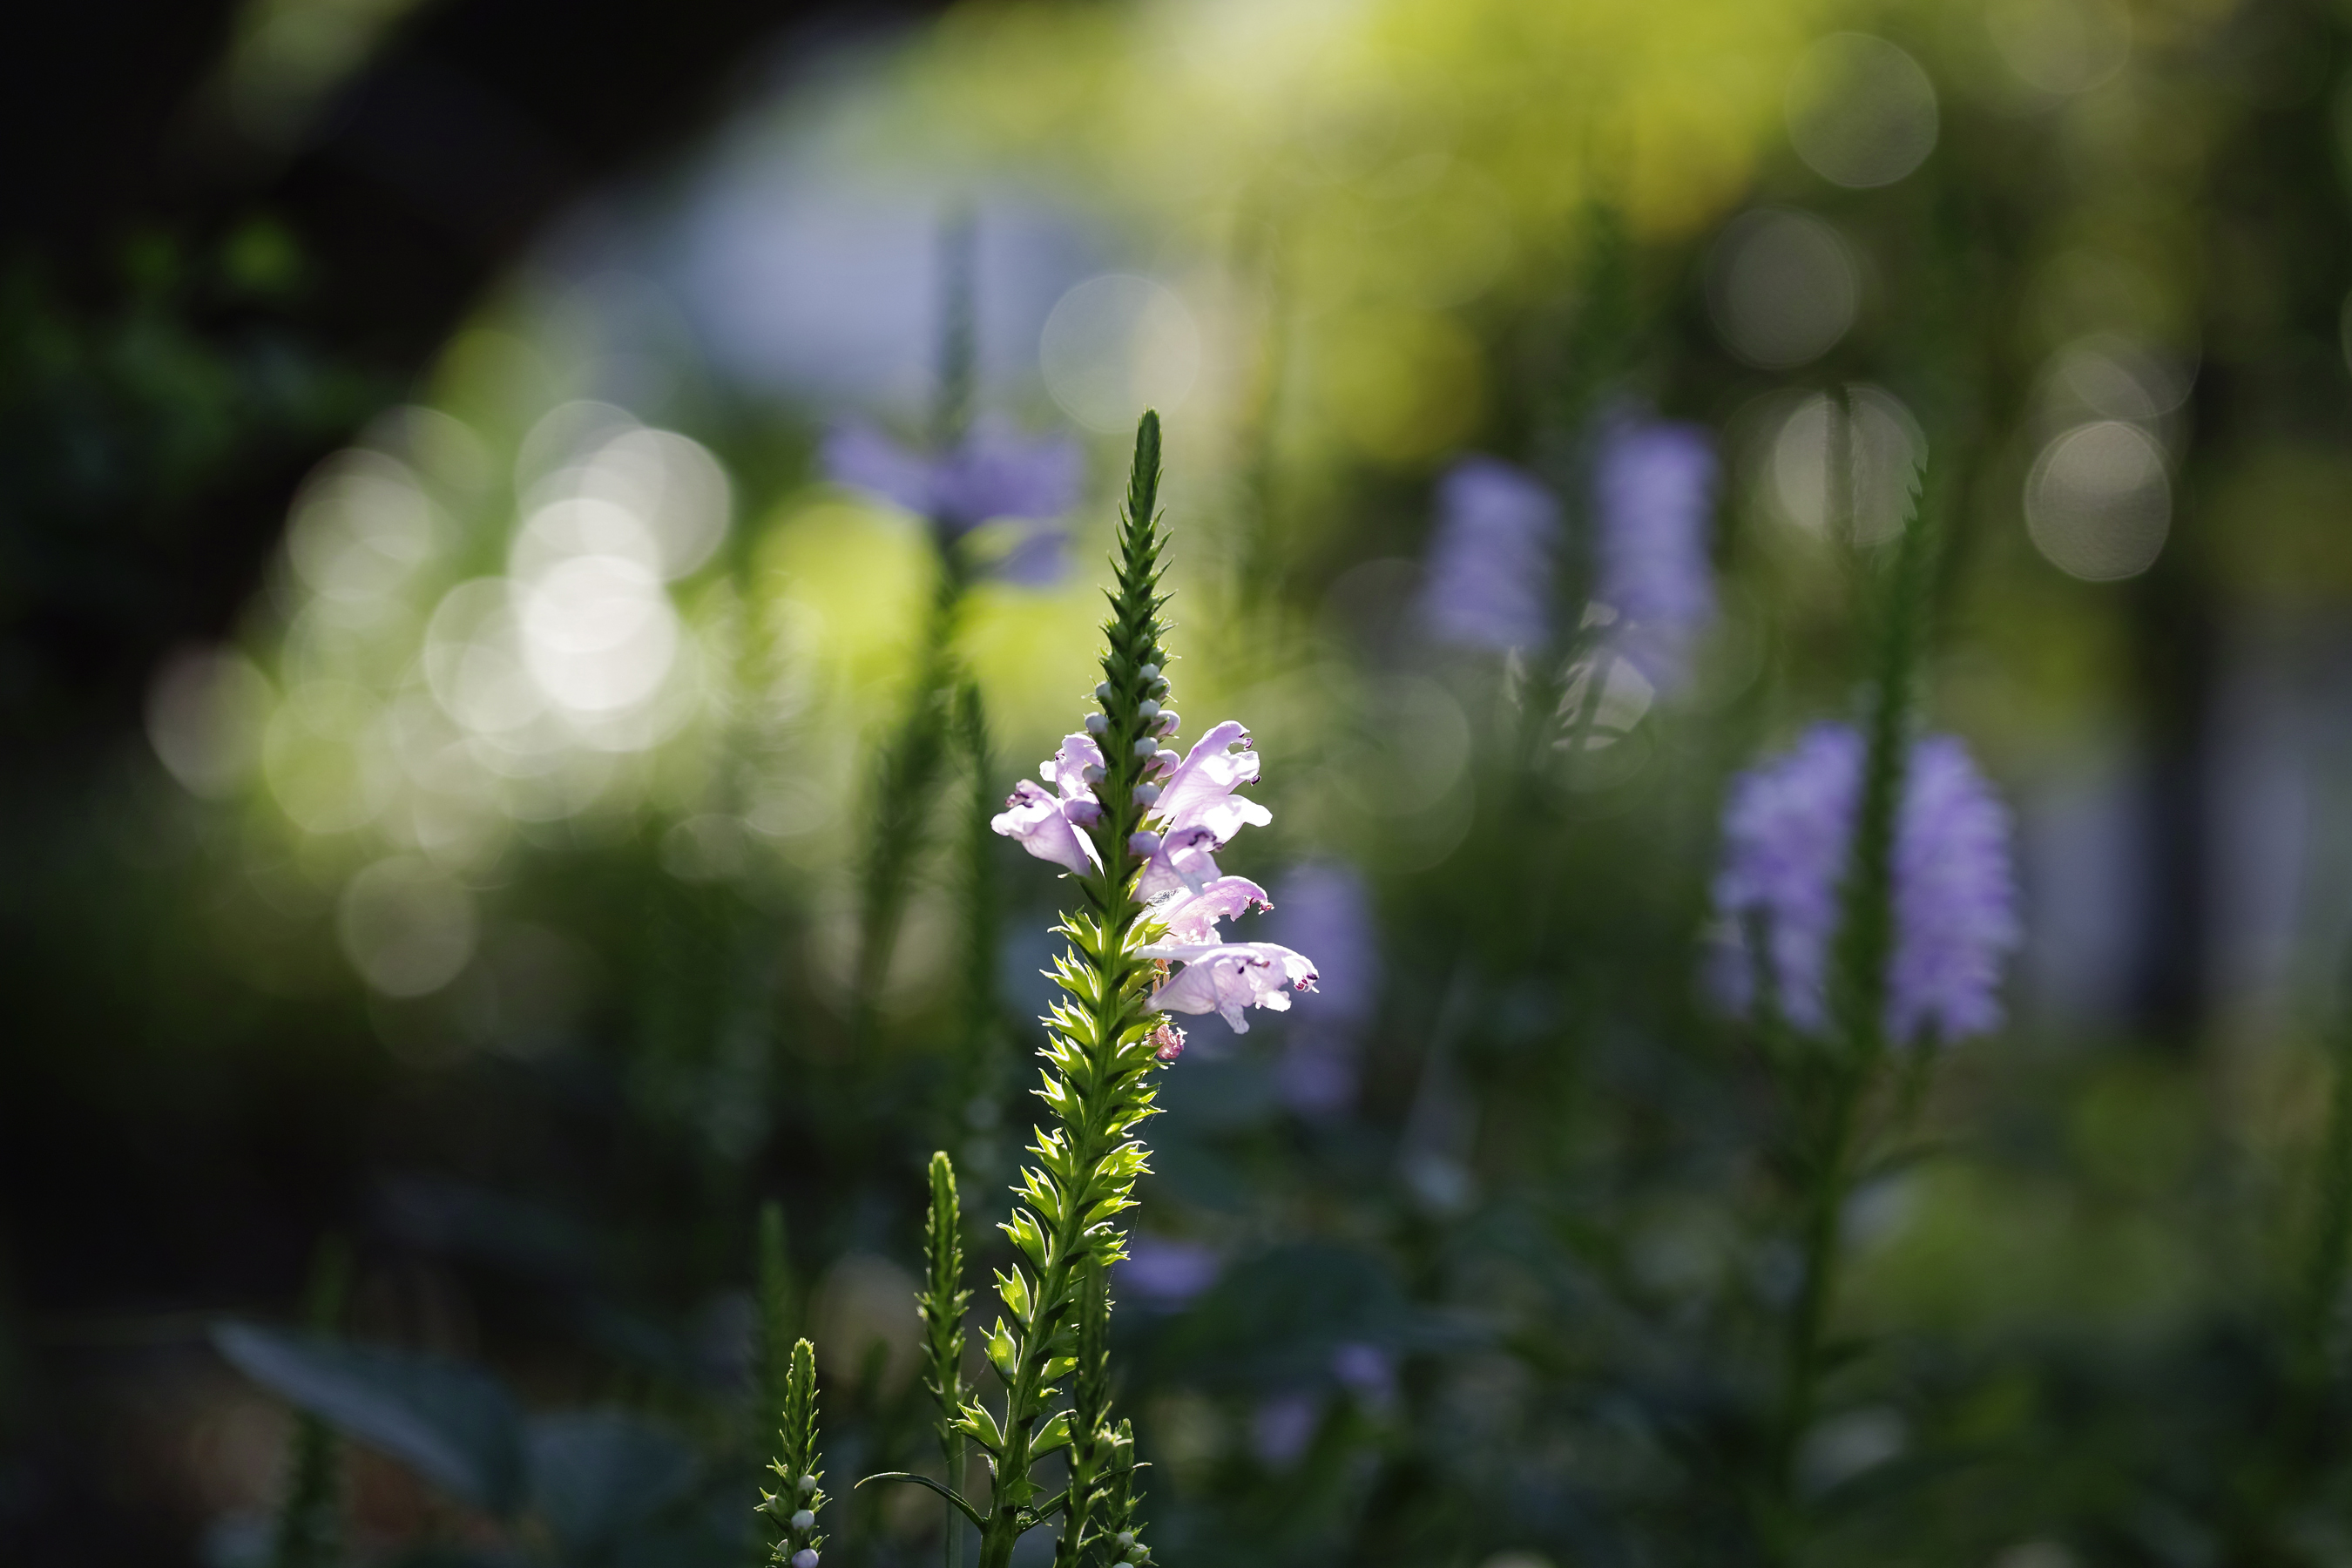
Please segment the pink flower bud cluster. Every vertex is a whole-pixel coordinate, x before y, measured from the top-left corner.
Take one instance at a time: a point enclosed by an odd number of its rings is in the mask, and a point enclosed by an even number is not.
[[[1135,895],[1147,902],[1146,920],[1162,928],[1159,939],[1137,951],[1171,967],[1151,998],[1162,1011],[1220,1015],[1235,1032],[1247,1032],[1246,1008],[1287,1011],[1291,992],[1314,990],[1318,973],[1309,959],[1275,943],[1224,941],[1221,922],[1272,903],[1255,882],[1221,874],[1214,858],[1244,826],[1270,823],[1267,808],[1234,792],[1259,777],[1259,761],[1244,727],[1230,721],[1215,725],[1182,756],[1149,740],[1137,744],[1150,756],[1150,780],[1136,789],[1135,802],[1147,809],[1144,826],[1126,843],[1129,853],[1142,863]],[[1035,856],[1081,875],[1101,868],[1089,830],[1100,820],[1102,806],[1092,791],[1105,776],[1104,758],[1094,734],[1071,733],[1039,774],[1053,790],[1022,780],[992,826]],[[1182,1045],[1182,1033],[1164,1025],[1154,1037],[1161,1060],[1172,1060]],[[1172,736],[1178,716],[1155,710],[1144,716]]]

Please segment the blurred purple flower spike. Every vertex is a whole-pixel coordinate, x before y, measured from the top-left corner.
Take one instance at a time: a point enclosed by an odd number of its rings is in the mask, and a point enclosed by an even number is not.
[[[1277,1073],[1277,1088],[1285,1103],[1304,1116],[1323,1117],[1344,1113],[1356,1096],[1360,1035],[1371,1015],[1379,989],[1380,967],[1376,924],[1365,879],[1353,867],[1335,862],[1310,862],[1296,868],[1281,880],[1280,912],[1272,933],[1290,946],[1318,955],[1318,990],[1299,998]]]
[[[1121,1289],[1155,1305],[1172,1308],[1185,1305],[1214,1284],[1222,1270],[1222,1261],[1214,1247],[1136,1232],[1128,1237],[1128,1258],[1115,1266],[1113,1279]]]
[[[1906,774],[1894,849],[1895,949],[1889,965],[1886,1026],[1893,1042],[1949,1041],[1999,1026],[2000,961],[2021,942],[2010,852],[2008,814],[1956,738],[1929,737],[1914,743]],[[1739,1011],[1753,1005],[1755,975],[1745,922],[1760,920],[1769,934],[1769,969],[1782,1014],[1798,1029],[1811,1033],[1826,1028],[1826,978],[1840,913],[1840,889],[1859,804],[1864,746],[1859,733],[1844,724],[1821,724],[1810,731],[1792,752],[1739,777],[1725,814],[1726,859],[1714,889],[1717,911],[1743,928],[1718,960],[1717,988]]]
[[[1539,645],[1549,636],[1552,557],[1559,531],[1559,508],[1554,496],[1531,474],[1492,458],[1473,457],[1457,463],[1437,484],[1437,514],[1420,603],[1420,616],[1431,637],[1450,645],[1500,652]]]
[[[1930,1033],[1948,1040],[1990,1030],[2001,1023],[1999,992],[2001,957],[2021,945],[2022,935],[2010,853],[2010,816],[1956,737],[1941,736],[1920,740],[1911,756],[1894,868],[1898,944],[1890,967],[1891,1033],[1900,1040]]]
[[[1713,619],[1717,603],[1707,542],[1719,468],[1710,436],[1696,425],[1618,417],[1603,425],[1593,481],[1597,517],[1595,595],[1617,615],[1608,641],[1660,691],[1673,691],[1686,682],[1691,642]]]
[[[984,415],[974,421],[960,444],[933,465],[931,485],[934,514],[958,533],[990,519],[1008,518],[1047,522],[1066,515],[1077,502],[1083,478],[1083,456],[1077,443],[1063,434],[1028,438],[1006,420]]]
[[[929,520],[948,542],[959,539],[983,522],[1009,519],[1037,524],[993,566],[994,575],[1024,584],[1045,585],[1057,579],[1064,566],[1065,530],[1052,524],[1076,506],[1083,481],[1083,453],[1075,440],[1057,434],[1031,438],[1003,419],[985,416],[974,421],[956,447],[935,458],[909,449],[865,421],[846,420],[833,426],[824,440],[820,458],[825,477],[834,483],[862,490]]]

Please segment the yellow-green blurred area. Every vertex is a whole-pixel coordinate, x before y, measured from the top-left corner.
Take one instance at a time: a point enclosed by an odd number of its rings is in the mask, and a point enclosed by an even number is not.
[[[1167,1563],[2198,1565],[2352,1559],[2352,1394],[2340,1373],[2342,1183],[2325,1146],[2350,1016],[2338,986],[2352,900],[2351,14],[2322,0],[1157,0],[955,5],[885,27],[826,13],[710,83],[712,121],[579,187],[404,374],[306,384],[324,422],[298,483],[234,492],[273,542],[230,622],[186,637],[145,677],[140,726],[22,812],[8,930],[28,968],[0,1304],[0,1557],[34,1563],[268,1562],[287,1418],[201,1342],[213,1317],[289,1321],[321,1237],[353,1246],[349,1337],[489,1369],[533,1416],[619,1411],[689,1453],[675,1486],[597,1536],[478,1505],[363,1440],[352,1449],[340,1563],[741,1563],[763,1422],[747,1391],[753,1215],[782,1204],[799,1324],[820,1334],[842,1565],[939,1561],[937,1500],[850,1491],[858,1474],[939,1463],[909,1360],[925,1157],[954,1152],[982,1264],[1033,1114],[1031,1052],[1067,884],[981,826],[1090,709],[1114,531],[1138,416],[1163,416],[1172,693],[1189,740],[1227,716],[1251,726],[1273,816],[1227,863],[1274,891],[1259,934],[1325,942],[1323,993],[1239,1036],[1206,1017],[1168,1076],[1115,1341]],[[1728,781],[1822,719],[1854,719],[1869,673],[1871,575],[1922,494],[1944,531],[1918,725],[1963,738],[2008,807],[2024,936],[2001,981],[2004,1027],[1889,1070],[1890,1154],[1854,1171],[1817,1420],[1769,1431],[1796,1258],[1786,1064],[1710,993],[1711,890]],[[1588,542],[1588,454],[1612,418],[1696,426],[1717,458],[1705,545],[1715,607],[1679,683],[1446,643],[1429,623],[1445,477],[1484,454],[1542,477],[1562,501],[1561,582]],[[147,423],[228,448],[262,405],[182,353],[217,318],[301,296],[325,263],[257,197],[217,246],[229,306],[151,290],[76,338],[34,285],[5,301],[7,451],[60,451],[161,518],[195,456],[45,435]],[[353,117],[374,63],[476,0],[252,0],[208,48],[199,102],[263,170]],[[958,324],[970,328],[971,420],[1080,452],[1080,500],[1061,517],[973,519],[946,632],[936,522],[826,468],[846,427],[937,457]],[[878,972],[875,825],[936,636],[987,717],[989,763],[930,773]],[[12,489],[8,605],[105,596],[52,562],[69,508]],[[371,163],[529,116],[432,77],[435,108],[383,132]],[[1601,717],[1528,766],[1530,691]],[[1758,1500],[1770,1466],[1792,1474],[1801,1532]],[[1024,569],[1039,521],[1067,531],[1057,573]],[[649,58],[700,12],[644,13]]]

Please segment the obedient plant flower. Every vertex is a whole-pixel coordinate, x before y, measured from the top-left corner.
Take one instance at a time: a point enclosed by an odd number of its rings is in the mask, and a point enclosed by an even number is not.
[[[1002,519],[1051,525],[1076,504],[1083,479],[1082,454],[1076,443],[1063,436],[1027,437],[1002,419],[984,416],[975,420],[955,447],[933,457],[905,447],[869,424],[854,420],[835,426],[824,438],[820,458],[826,477],[835,483],[867,492],[929,520],[946,542],[959,539],[981,523]],[[1063,531],[1057,528],[1036,528],[997,565],[998,574],[1020,582],[1045,582],[1057,574]]]
[[[1127,853],[1143,863],[1133,892],[1149,905],[1146,917],[1164,928],[1158,941],[1137,950],[1139,956],[1179,967],[1153,991],[1152,1001],[1162,1011],[1221,1016],[1235,1032],[1247,1032],[1246,1008],[1288,1009],[1292,992],[1313,990],[1318,975],[1311,960],[1276,943],[1223,941],[1220,922],[1272,904],[1255,882],[1219,874],[1213,858],[1243,826],[1270,823],[1267,808],[1234,792],[1259,776],[1259,760],[1244,727],[1229,720],[1212,728],[1181,759],[1159,744],[1159,734],[1172,731],[1176,715],[1147,699],[1146,734],[1129,749],[1143,778],[1129,794],[1147,822],[1126,841]],[[1094,827],[1103,810],[1092,789],[1108,777],[1104,753],[1090,734],[1073,734],[1040,771],[1059,796],[1023,780],[992,826],[1035,856],[1082,875],[1096,868],[1096,847],[1079,831]],[[1163,1060],[1172,1060],[1182,1047],[1181,1033],[1165,1025],[1166,1035],[1155,1037]],[[1153,689],[1166,689],[1154,668]]]
[[[1086,834],[1098,820],[1102,811],[1092,793],[1087,773],[1100,777],[1104,760],[1098,744],[1087,734],[1075,733],[1067,737],[1054,757],[1040,764],[1040,777],[1055,787],[1052,795],[1031,780],[1019,780],[1007,802],[1007,812],[992,819],[992,830],[1019,843],[1031,854],[1081,875],[1097,867],[1094,847]]]
[[[1632,663],[1659,691],[1673,691],[1686,682],[1691,643],[1715,617],[1716,597],[1707,544],[1718,468],[1711,438],[1698,426],[1620,416],[1602,426],[1595,464],[1594,596],[1613,613],[1605,645]]]
[[[1895,830],[1892,864],[1894,933],[1885,1024],[1893,1042],[1949,1041],[1999,1026],[2001,960],[2021,942],[2006,811],[1956,738],[1930,736],[1911,747]],[[1749,944],[1760,931],[1769,947],[1765,969],[1780,1012],[1797,1029],[1815,1034],[1828,1026],[1827,980],[1861,791],[1865,746],[1860,734],[1844,724],[1821,724],[1810,731],[1792,752],[1741,776],[1732,790],[1725,816],[1725,862],[1713,889],[1716,910],[1739,931],[1717,974],[1727,1001],[1743,1010],[1754,1005],[1757,959]]]
[[[1156,1110],[1151,1079],[1181,1052],[1183,1038],[1165,1012],[1220,1010],[1240,1028],[1242,1006],[1287,1005],[1237,971],[1276,973],[1286,985],[1312,986],[1313,966],[1289,950],[1222,941],[1220,924],[1267,901],[1255,882],[1217,874],[1212,857],[1241,826],[1269,820],[1264,808],[1233,793],[1258,772],[1240,725],[1217,725],[1183,758],[1164,744],[1180,728],[1162,671],[1158,417],[1147,413],[1140,426],[1119,538],[1118,574],[1094,712],[1040,770],[1052,793],[1024,781],[991,826],[1076,879],[1079,905],[1057,929],[1072,944],[1052,971],[1062,994],[1047,1017],[1043,1097],[1053,1121],[1036,1132],[1005,1230],[1020,1259],[995,1280],[1005,1310],[983,1342],[1003,1397],[993,1404],[964,1389],[952,1373],[961,1344],[961,1249],[944,1240],[954,1224],[953,1182],[944,1155],[934,1160],[931,1278],[921,1299],[950,1474],[946,1484],[902,1472],[890,1478],[932,1488],[981,1531],[980,1568],[1008,1568],[1019,1540],[1059,1518],[1056,1567],[1150,1562],[1137,1514],[1132,1430],[1110,1416],[1107,1273],[1128,1255],[1119,1218],[1148,1163],[1139,1129]],[[986,1509],[963,1496],[960,1442],[979,1449],[991,1476]],[[1065,1451],[1066,1483],[1047,1496],[1039,1463]]]
[[[1606,649],[1630,661],[1655,689],[1672,691],[1686,679],[1690,644],[1714,617],[1716,600],[1707,550],[1717,466],[1711,439],[1701,427],[1620,413],[1601,423],[1594,449],[1591,581]],[[1442,480],[1420,614],[1433,637],[1455,646],[1500,651],[1539,646],[1551,635],[1554,557],[1561,530],[1559,500],[1536,475],[1490,458],[1475,457],[1460,461]]]
[[[1421,618],[1432,637],[1453,646],[1499,652],[1539,646],[1549,637],[1553,557],[1560,527],[1558,500],[1534,475],[1494,458],[1474,456],[1456,464],[1438,483],[1436,521],[1419,607]]]

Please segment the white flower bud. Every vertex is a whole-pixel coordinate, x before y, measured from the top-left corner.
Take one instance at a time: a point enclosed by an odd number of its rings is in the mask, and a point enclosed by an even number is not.
[[[819,1554],[814,1549],[803,1549],[793,1555],[791,1560],[792,1568],[818,1568]]]
[[[812,1494],[817,1489],[817,1478],[813,1474],[803,1474],[797,1484],[797,1489],[803,1497]]]
[[[1135,1536],[1133,1531],[1126,1531],[1118,1533],[1114,1539],[1116,1547],[1122,1552],[1135,1544]]]
[[[1173,734],[1181,726],[1181,717],[1175,710],[1170,710],[1161,712],[1159,717],[1159,731],[1164,734]]]
[[[813,1511],[803,1509],[792,1515],[791,1527],[796,1532],[805,1533],[814,1530],[816,1521]]]
[[[1108,681],[1097,683],[1095,693],[1097,700],[1107,701],[1110,700],[1114,694],[1113,689]]]
[[[1133,749],[1133,755],[1139,759],[1146,759],[1153,756],[1158,748],[1155,741],[1148,737],[1137,740]]]
[[[1106,716],[1099,712],[1087,714],[1084,721],[1084,728],[1091,735],[1098,739],[1106,733],[1108,726],[1108,721]]]
[[[1089,784],[1097,784],[1103,782],[1107,773],[1101,764],[1088,763],[1081,771],[1082,776]]]
[[[1160,675],[1160,668],[1155,664],[1146,663],[1139,668],[1139,674],[1147,683],[1155,679]]]
[[[1145,782],[1136,785],[1132,793],[1134,803],[1139,805],[1150,806],[1155,804],[1162,792],[1156,783]]]
[[[1160,712],[1160,705],[1154,700],[1147,699],[1139,706],[1139,711],[1141,717],[1147,721],[1156,718]]]

